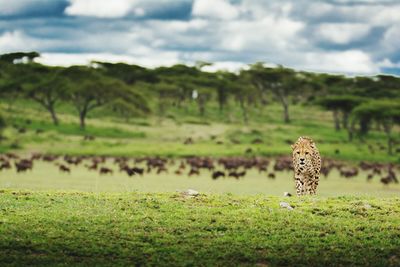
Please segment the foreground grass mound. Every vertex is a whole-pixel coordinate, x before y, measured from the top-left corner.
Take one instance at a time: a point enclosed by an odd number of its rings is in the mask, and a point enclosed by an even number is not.
[[[123,265],[186,266],[233,266],[237,265],[260,266],[400,266],[400,198],[336,197],[286,198],[261,196],[243,197],[228,195],[201,195],[194,197],[178,194],[154,194],[132,193],[106,194],[49,192],[11,191],[0,192],[0,265],[77,265],[108,266],[112,264]],[[294,209],[280,208],[281,202],[288,202]]]

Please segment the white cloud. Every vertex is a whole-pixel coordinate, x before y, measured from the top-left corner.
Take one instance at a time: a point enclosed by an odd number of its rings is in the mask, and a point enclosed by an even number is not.
[[[209,66],[204,66],[202,69],[202,71],[211,72],[215,72],[219,70],[221,70],[233,72],[238,72],[239,70],[247,67],[247,65],[241,62],[227,61],[223,61],[221,62],[216,62]]]
[[[21,31],[12,31],[10,32],[6,32],[2,35],[0,37],[0,53],[2,53],[20,51],[34,50],[35,49],[39,46],[39,42],[27,36]]]
[[[185,32],[191,30],[199,30],[203,29],[207,26],[209,25],[208,21],[203,19],[191,19],[193,20],[185,21],[178,21],[178,20],[162,22],[152,21],[153,25],[156,26],[157,23],[157,27],[162,27],[170,33],[173,32]]]
[[[156,57],[148,57],[134,56],[126,54],[121,55],[105,53],[79,53],[81,54],[74,53],[72,54],[68,53],[42,53],[40,57],[35,59],[36,62],[47,65],[54,66],[62,66],[66,67],[74,65],[88,65],[93,61],[98,61],[105,62],[134,64],[150,68],[162,66],[171,66],[175,64],[182,63],[182,60],[178,58],[178,55],[174,53],[158,53]],[[203,67],[202,70],[208,72],[215,72],[219,70],[222,70],[234,72],[238,72],[240,69],[247,68],[247,65],[241,62],[225,61],[215,62],[210,66]],[[193,65],[193,62],[183,62],[189,65]]]
[[[316,36],[321,39],[337,44],[347,44],[351,42],[356,41],[366,36],[370,31],[370,26],[365,24],[355,23],[326,23],[319,25],[316,32]]]
[[[192,15],[197,16],[210,18],[223,19],[233,19],[239,16],[239,11],[237,7],[231,4],[226,0],[195,0],[192,7]]]
[[[281,64],[291,67],[319,71],[358,73],[372,73],[384,67],[399,67],[397,59],[399,54],[400,26],[400,3],[366,0],[362,2],[331,1],[287,0],[272,1],[258,0],[194,0],[190,11],[190,1],[181,6],[169,0],[69,0],[69,6],[64,11],[66,15],[95,17],[91,19],[77,18],[73,20],[62,18],[55,23],[47,18],[38,7],[42,7],[41,3],[54,3],[55,0],[20,0],[16,1],[0,0],[0,16],[19,15],[9,20],[0,20],[0,53],[33,50],[44,52],[40,61],[48,64],[57,65],[86,64],[91,60],[134,63],[149,67],[174,64],[180,62],[191,64],[198,60],[216,63],[205,70],[210,71],[225,69],[235,71],[244,64],[259,61]],[[169,4],[178,15],[175,19],[165,19]],[[40,18],[24,19],[22,15],[31,11],[40,14]],[[352,49],[345,51],[336,45],[331,48],[327,44],[351,45]],[[191,12],[192,18],[180,20],[183,16],[180,12]],[[54,9],[59,13],[60,6],[54,4]],[[131,16],[142,17],[139,21]],[[107,18],[114,18],[110,24]],[[173,12],[167,14],[173,16]]]
[[[392,25],[396,23],[400,23],[400,15],[399,17],[400,11],[400,4],[398,4],[394,6],[384,6],[379,8],[375,14],[371,19],[372,23],[376,25]]]
[[[385,33],[382,40],[382,46],[386,51],[395,52],[400,52],[399,48],[400,32],[400,25],[395,25],[391,27],[385,32]]]
[[[379,72],[379,68],[377,66],[372,60],[370,56],[366,53],[358,50],[347,50],[349,51],[331,52],[310,52],[305,54],[302,62],[299,66],[300,68],[305,69],[321,72],[329,72],[352,73],[369,74]]]
[[[138,2],[134,0],[73,0],[69,0],[71,4],[65,10],[66,15],[81,16],[90,16],[102,18],[114,18],[123,17],[127,15],[131,12],[136,13],[141,16],[146,12],[140,8],[135,9],[135,4]]]
[[[242,0],[239,9],[243,15],[255,20],[260,20],[268,16],[273,16],[277,18],[280,17],[285,17],[285,18],[289,17],[293,9],[294,4],[289,1],[285,0],[276,1],[254,0]]]
[[[396,63],[392,62],[390,59],[386,58],[383,59],[383,60],[377,63],[377,65],[381,68],[400,68],[400,61]]]
[[[13,15],[21,11],[26,3],[26,1],[16,1],[0,0],[0,15]]]
[[[303,23],[291,20],[287,18],[275,18],[271,16],[258,21],[248,20],[239,20],[226,23],[220,27],[221,31],[219,34],[221,41],[222,48],[232,51],[252,52],[261,51],[268,51],[275,50],[276,52],[280,52],[290,48],[294,43],[293,42],[296,35],[303,27]],[[301,44],[300,37],[297,41],[296,46]]]
[[[152,57],[148,55],[138,56],[126,54],[97,53],[42,53],[40,58],[36,58],[36,62],[47,65],[56,66],[86,65],[88,65],[92,61],[98,61],[116,63],[121,62],[131,64],[135,64],[140,65],[151,68],[159,66],[170,66],[178,63],[179,61],[176,53],[172,52],[152,51],[158,55]]]
[[[318,1],[314,1],[316,2],[313,2],[309,5],[304,8],[304,13],[306,17],[317,18],[323,17],[330,13],[334,8],[335,7],[331,4]]]

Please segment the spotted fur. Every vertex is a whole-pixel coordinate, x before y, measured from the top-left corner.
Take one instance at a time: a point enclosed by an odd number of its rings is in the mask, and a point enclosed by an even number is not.
[[[311,138],[307,137],[300,137],[292,147],[293,152],[292,152],[294,172],[294,176],[296,185],[296,191],[298,196],[308,194],[312,195],[316,194],[316,191],[319,181],[321,166],[321,159],[320,154],[315,144]]]

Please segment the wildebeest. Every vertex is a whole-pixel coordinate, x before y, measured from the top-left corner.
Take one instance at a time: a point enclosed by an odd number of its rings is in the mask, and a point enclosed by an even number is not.
[[[33,166],[33,162],[32,160],[24,159],[17,162],[15,162],[15,166],[17,170],[17,172],[24,172],[28,170],[32,170]]]
[[[62,164],[59,165],[59,169],[61,172],[65,172],[70,173],[70,168],[69,168],[66,166]]]
[[[112,170],[106,167],[101,167],[99,172],[101,173],[99,174],[111,174],[114,172]]]
[[[221,171],[216,171],[212,173],[212,179],[216,180],[217,179],[220,177],[225,177],[225,173]]]

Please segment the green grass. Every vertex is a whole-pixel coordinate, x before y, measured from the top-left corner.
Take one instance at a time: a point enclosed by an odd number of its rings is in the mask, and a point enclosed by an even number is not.
[[[122,193],[110,194],[14,191],[2,190],[0,194],[0,261],[3,265],[22,266],[27,265],[68,266],[73,265],[86,266],[135,265],[166,266],[362,266],[400,266],[400,198],[335,197],[329,198],[317,197],[291,198],[258,196],[244,197],[229,195],[203,195],[193,198],[186,197],[177,193],[167,194]],[[281,200],[290,203],[295,210],[288,210],[279,206]]]
[[[10,126],[15,125],[29,129],[26,134],[18,134],[16,130],[9,127],[5,132],[5,136],[9,139],[1,143],[2,150],[16,150],[21,153],[28,151],[44,152],[57,154],[131,156],[161,156],[178,157],[194,155],[203,156],[236,156],[245,155],[245,151],[251,148],[254,155],[268,156],[285,155],[291,153],[289,144],[295,141],[299,136],[306,135],[311,136],[316,142],[321,152],[323,157],[352,161],[400,162],[400,153],[389,156],[386,150],[386,138],[383,132],[372,129],[371,133],[362,140],[356,139],[352,142],[348,142],[347,132],[343,130],[338,132],[333,130],[332,114],[312,106],[291,105],[290,110],[292,120],[290,124],[283,123],[281,117],[281,107],[276,104],[271,104],[265,107],[252,107],[249,111],[250,122],[246,125],[242,122],[241,110],[231,102],[224,112],[220,113],[216,104],[210,102],[205,117],[199,117],[196,103],[189,103],[183,108],[169,107],[163,118],[152,115],[146,118],[132,118],[128,121],[121,120],[101,109],[91,114],[87,121],[87,129],[83,131],[79,129],[77,117],[72,108],[64,103],[60,107],[61,126],[54,126],[51,122],[48,114],[38,106],[28,101],[17,101],[11,111],[7,109],[5,104],[0,105],[8,119]],[[399,127],[394,127],[393,135],[397,144],[395,148],[399,151],[400,140],[398,135]],[[95,142],[82,142],[82,135],[92,135],[96,137]],[[183,145],[184,139],[191,137],[196,141],[194,145]],[[256,139],[261,139],[264,143],[255,145],[251,143]],[[39,129],[44,130],[42,134],[34,133]],[[240,144],[233,144],[232,140],[240,141]],[[369,151],[368,145],[374,148],[373,152]],[[222,146],[216,142],[223,142]]]
[[[13,120],[14,125],[18,128],[24,128],[29,131],[38,132],[36,131],[49,132],[54,132],[60,135],[71,136],[83,136],[87,135],[96,137],[119,138],[144,138],[146,133],[140,132],[129,131],[116,127],[102,127],[90,125],[83,129],[80,128],[79,125],[72,123],[62,123],[61,125],[57,126],[50,122],[45,120],[24,119],[18,118]]]
[[[166,192],[170,193],[191,188],[204,193],[232,193],[238,195],[250,195],[261,194],[277,196],[281,196],[285,191],[294,193],[293,172],[275,172],[276,180],[267,179],[267,173],[260,173],[255,170],[248,171],[245,177],[239,180],[231,178],[224,178],[216,180],[211,180],[211,172],[202,170],[199,176],[187,177],[188,169],[181,175],[177,175],[173,172],[178,168],[178,161],[173,165],[168,165],[168,173],[157,175],[155,171],[139,176],[130,177],[126,174],[119,172],[118,167],[109,160],[105,166],[114,170],[113,175],[101,175],[96,171],[89,171],[82,165],[90,165],[90,161],[86,161],[80,166],[71,166],[71,173],[61,173],[54,164],[36,161],[33,170],[25,173],[16,173],[15,169],[0,171],[0,188],[40,190],[70,190],[88,192],[130,192],[134,191],[145,192]],[[385,173],[380,176],[376,176],[369,182],[365,181],[368,173],[361,171],[357,177],[346,179],[339,176],[338,170],[333,170],[326,179],[322,177],[318,189],[318,194],[323,197],[344,195],[351,196],[357,195],[364,196],[400,196],[400,184],[383,185],[379,180]],[[267,172],[273,172],[271,163]],[[400,173],[396,171],[398,178]],[[145,165],[137,165],[143,167]]]

